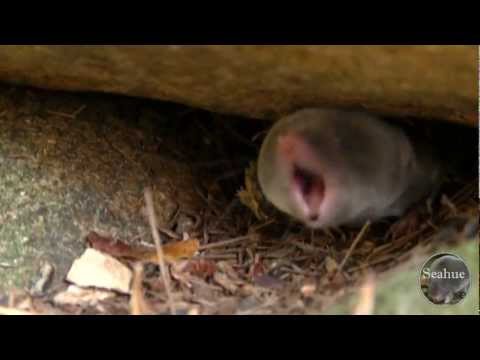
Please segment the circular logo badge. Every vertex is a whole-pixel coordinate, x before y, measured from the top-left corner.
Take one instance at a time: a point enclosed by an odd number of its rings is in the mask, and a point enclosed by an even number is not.
[[[470,288],[471,279],[469,270],[463,259],[455,255],[448,253],[443,253],[432,256],[424,265],[421,271],[420,280],[421,291],[429,301],[435,304],[446,304],[450,305],[457,304],[465,298]]]

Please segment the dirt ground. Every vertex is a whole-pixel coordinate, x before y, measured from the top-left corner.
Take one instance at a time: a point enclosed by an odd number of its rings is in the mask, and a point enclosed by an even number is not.
[[[69,94],[0,86],[0,305],[3,313],[78,314],[281,314],[358,313],[363,306],[367,313],[376,313],[374,302],[376,287],[394,276],[409,274],[430,255],[436,251],[466,246],[478,273],[478,186],[476,157],[478,137],[475,129],[450,128],[442,133],[442,144],[448,154],[458,153],[457,161],[462,170],[446,179],[439,197],[431,204],[419,204],[416,219],[406,232],[396,233],[396,220],[366,225],[360,229],[336,229],[312,231],[292,222],[263,204],[251,168],[270,122],[215,114],[174,104],[95,94]],[[102,290],[89,288],[94,300],[59,301],[58,295],[64,293],[69,285],[65,278],[72,263],[88,247],[100,248],[134,271],[131,290],[127,294],[114,292],[101,299]],[[145,189],[151,190],[158,233],[163,243],[176,250],[166,254],[166,272],[160,272],[148,217],[152,213],[146,204]],[[473,313],[478,305],[478,283],[475,279],[472,298],[460,312]],[[196,246],[192,253],[176,255],[180,245],[189,241]],[[347,306],[344,297],[351,294],[357,295],[353,304]],[[133,256],[139,246],[151,255]],[[456,135],[462,142],[449,141]]]

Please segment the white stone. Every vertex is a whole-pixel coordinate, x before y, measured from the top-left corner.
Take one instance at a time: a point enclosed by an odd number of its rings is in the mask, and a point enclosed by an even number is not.
[[[132,271],[126,266],[114,258],[108,255],[93,249],[88,248],[81,257],[75,260],[67,276],[67,281],[81,287],[92,287],[112,290],[127,294],[130,294],[130,286],[132,278]]]

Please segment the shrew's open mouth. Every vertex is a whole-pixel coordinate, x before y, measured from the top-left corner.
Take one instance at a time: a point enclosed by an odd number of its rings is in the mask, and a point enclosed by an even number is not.
[[[293,168],[293,184],[301,199],[307,211],[306,218],[310,221],[317,221],[319,216],[319,209],[325,194],[325,183],[322,176],[300,167],[295,164]]]

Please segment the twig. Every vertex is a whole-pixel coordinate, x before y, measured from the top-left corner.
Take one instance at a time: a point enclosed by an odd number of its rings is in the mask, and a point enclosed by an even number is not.
[[[268,133],[269,129],[265,130],[264,130],[257,133],[252,137],[251,141],[253,142],[257,141],[260,137],[267,133]]]
[[[166,228],[159,227],[158,230],[163,233],[174,239],[179,240],[183,239],[182,238],[182,237],[178,235],[178,234],[173,231],[170,230]]]
[[[271,219],[263,223],[252,227],[252,228],[254,231],[258,231],[258,230],[271,224],[275,222],[275,220]]]
[[[75,119],[77,115],[79,115],[86,107],[86,105],[82,105],[81,107],[76,110],[72,113],[71,114],[63,112],[50,110],[47,110],[47,113],[51,113],[50,114],[68,118],[71,119]]]
[[[475,194],[478,183],[477,181],[472,181],[463,187],[451,197],[451,201],[455,203],[459,203],[466,200],[470,198]]]
[[[328,255],[328,251],[326,250],[297,240],[292,239],[288,239],[287,242],[305,252],[318,254],[319,253],[327,253]]]
[[[398,256],[398,254],[387,254],[382,257],[377,258],[371,261],[363,263],[361,265],[351,268],[347,269],[349,273],[353,273],[367,268],[372,267],[381,263],[388,261],[392,259],[396,259]]]
[[[78,115],[88,106],[85,105],[80,106],[73,114],[72,112],[72,116],[75,118]]]
[[[454,215],[457,215],[458,211],[456,207],[450,199],[445,195],[443,195],[441,199],[441,203],[447,207]]]
[[[199,257],[200,259],[219,260],[233,260],[237,259],[237,255],[235,254],[205,254]]]
[[[205,203],[207,205],[208,209],[212,211],[215,215],[216,216],[220,216],[223,212],[224,211],[220,211],[218,208],[214,207],[215,203],[213,200],[208,198],[208,193],[206,197],[196,184],[194,185],[193,187],[195,191]]]
[[[172,298],[170,284],[164,257],[163,250],[161,244],[161,239],[158,231],[155,213],[153,202],[153,198],[152,193],[150,187],[145,190],[145,195],[146,207],[153,238],[154,238],[157,254],[159,267],[160,267],[162,277],[165,287],[169,309],[171,314],[175,314],[176,312],[175,306]]]
[[[347,253],[337,269],[337,273],[341,272],[347,260],[348,260],[356,246],[363,237],[363,236],[370,225],[370,221],[367,221],[360,231],[350,247]]]
[[[144,296],[142,283],[143,275],[143,263],[137,263],[134,265],[134,269],[132,285],[132,292],[130,300],[130,313],[133,315],[147,315],[155,313],[147,302]]]
[[[250,239],[253,235],[244,235],[246,236],[242,236],[234,238],[228,240],[220,241],[213,243],[200,246],[199,250],[203,250],[215,248],[222,247],[234,244]]]

